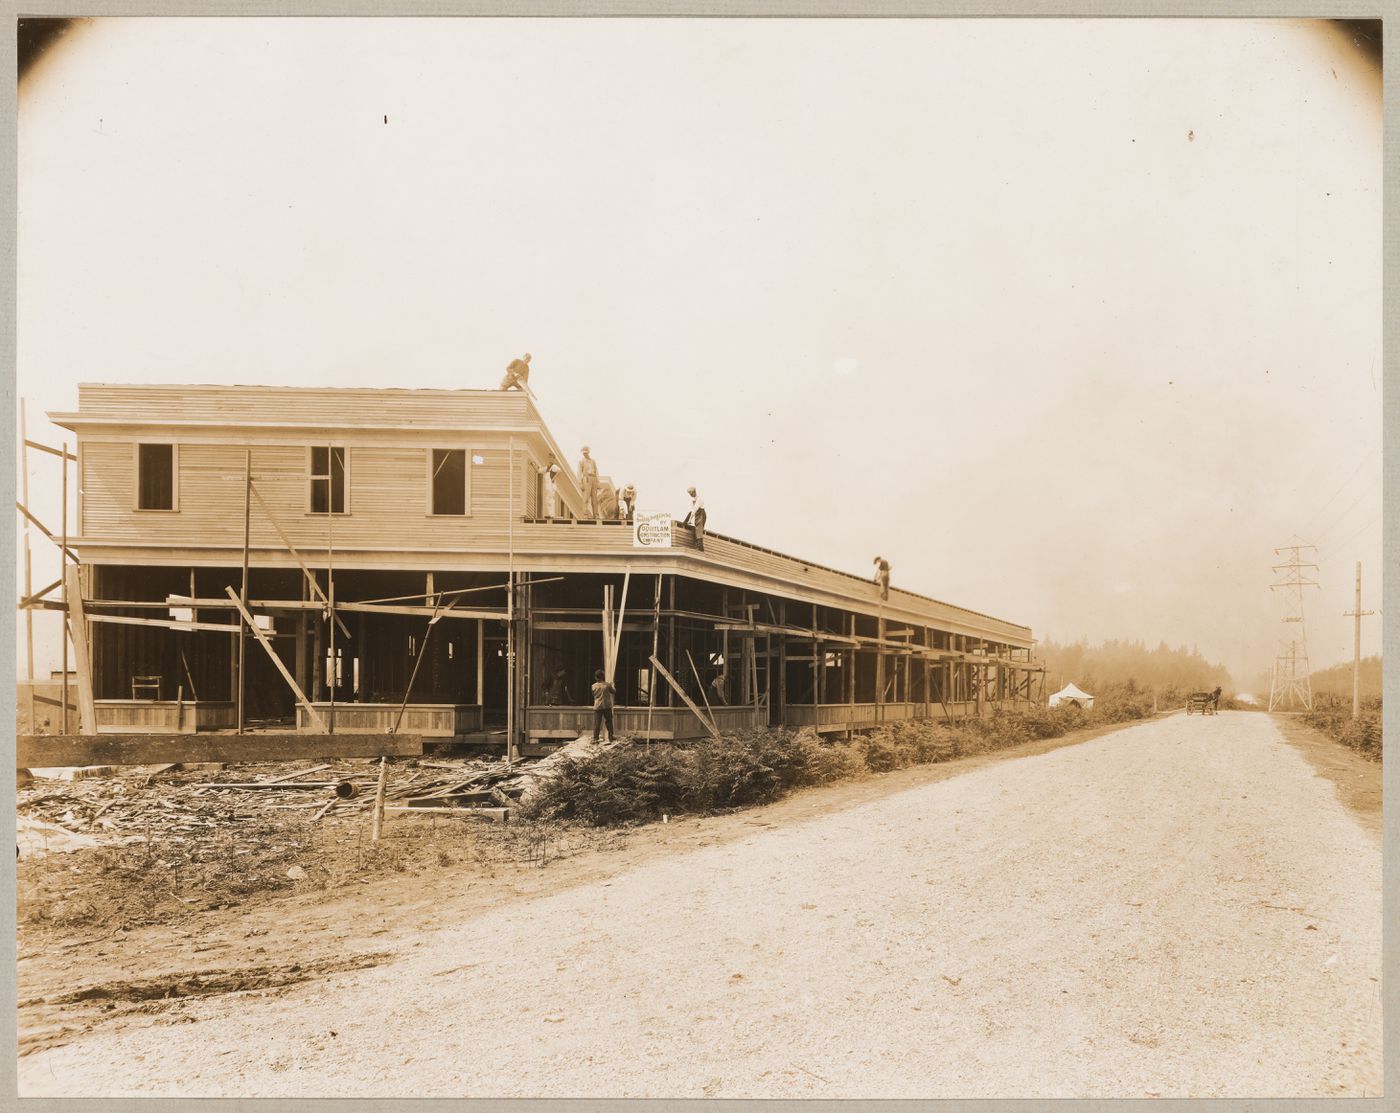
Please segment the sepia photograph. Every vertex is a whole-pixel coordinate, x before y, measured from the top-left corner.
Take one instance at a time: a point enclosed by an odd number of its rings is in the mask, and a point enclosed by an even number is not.
[[[23,1099],[1380,1099],[1382,1095],[1383,96],[1381,19],[532,16],[17,18],[14,433],[15,1083]]]

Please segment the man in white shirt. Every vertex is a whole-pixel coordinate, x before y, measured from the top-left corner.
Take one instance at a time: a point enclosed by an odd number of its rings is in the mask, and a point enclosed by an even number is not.
[[[584,506],[583,510],[585,518],[590,519],[598,518],[597,500],[598,470],[596,462],[591,458],[589,446],[583,446],[581,459],[578,465],[578,473],[582,490]]]
[[[692,486],[686,489],[691,498],[691,506],[683,524],[693,527],[697,548],[703,552],[704,546],[704,530],[707,517],[704,505],[697,493],[696,488]]]

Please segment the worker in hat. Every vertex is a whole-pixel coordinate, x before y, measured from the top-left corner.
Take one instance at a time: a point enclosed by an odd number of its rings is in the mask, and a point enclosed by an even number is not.
[[[582,455],[577,468],[584,504],[583,514],[586,519],[593,519],[598,517],[597,497],[598,479],[598,468],[595,460],[591,459],[589,446],[583,446],[581,450]]]
[[[516,389],[528,391],[529,365],[532,356],[527,352],[519,359],[514,359],[508,364],[505,375],[500,385],[500,390]]]
[[[693,527],[697,548],[703,552],[704,546],[704,532],[707,515],[703,502],[699,497],[695,487],[692,486],[686,489],[691,499],[691,506],[682,524]]]
[[[874,560],[875,570],[874,581],[879,588],[882,601],[888,599],[890,576],[890,563],[884,558],[878,555]]]

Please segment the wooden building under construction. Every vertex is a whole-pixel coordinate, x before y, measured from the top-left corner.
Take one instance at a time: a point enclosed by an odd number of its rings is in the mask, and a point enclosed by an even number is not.
[[[410,732],[441,741],[495,739],[519,752],[591,729],[590,683],[609,654],[615,663],[618,733],[662,739],[697,737],[707,730],[777,725],[843,733],[897,720],[965,716],[1040,692],[1030,629],[893,587],[885,601],[872,581],[720,534],[707,532],[702,551],[688,526],[652,519],[645,537],[629,522],[586,519],[580,485],[529,396],[518,391],[106,385],[81,385],[77,412],[49,415],[77,436],[77,535],[68,541],[79,569],[69,601],[82,699],[100,731],[118,733],[236,730]]]

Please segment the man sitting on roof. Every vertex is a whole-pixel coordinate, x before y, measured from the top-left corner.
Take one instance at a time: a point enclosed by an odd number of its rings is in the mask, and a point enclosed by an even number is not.
[[[528,392],[529,364],[532,356],[527,351],[521,359],[514,359],[508,364],[505,375],[500,385],[500,390],[517,389]]]

